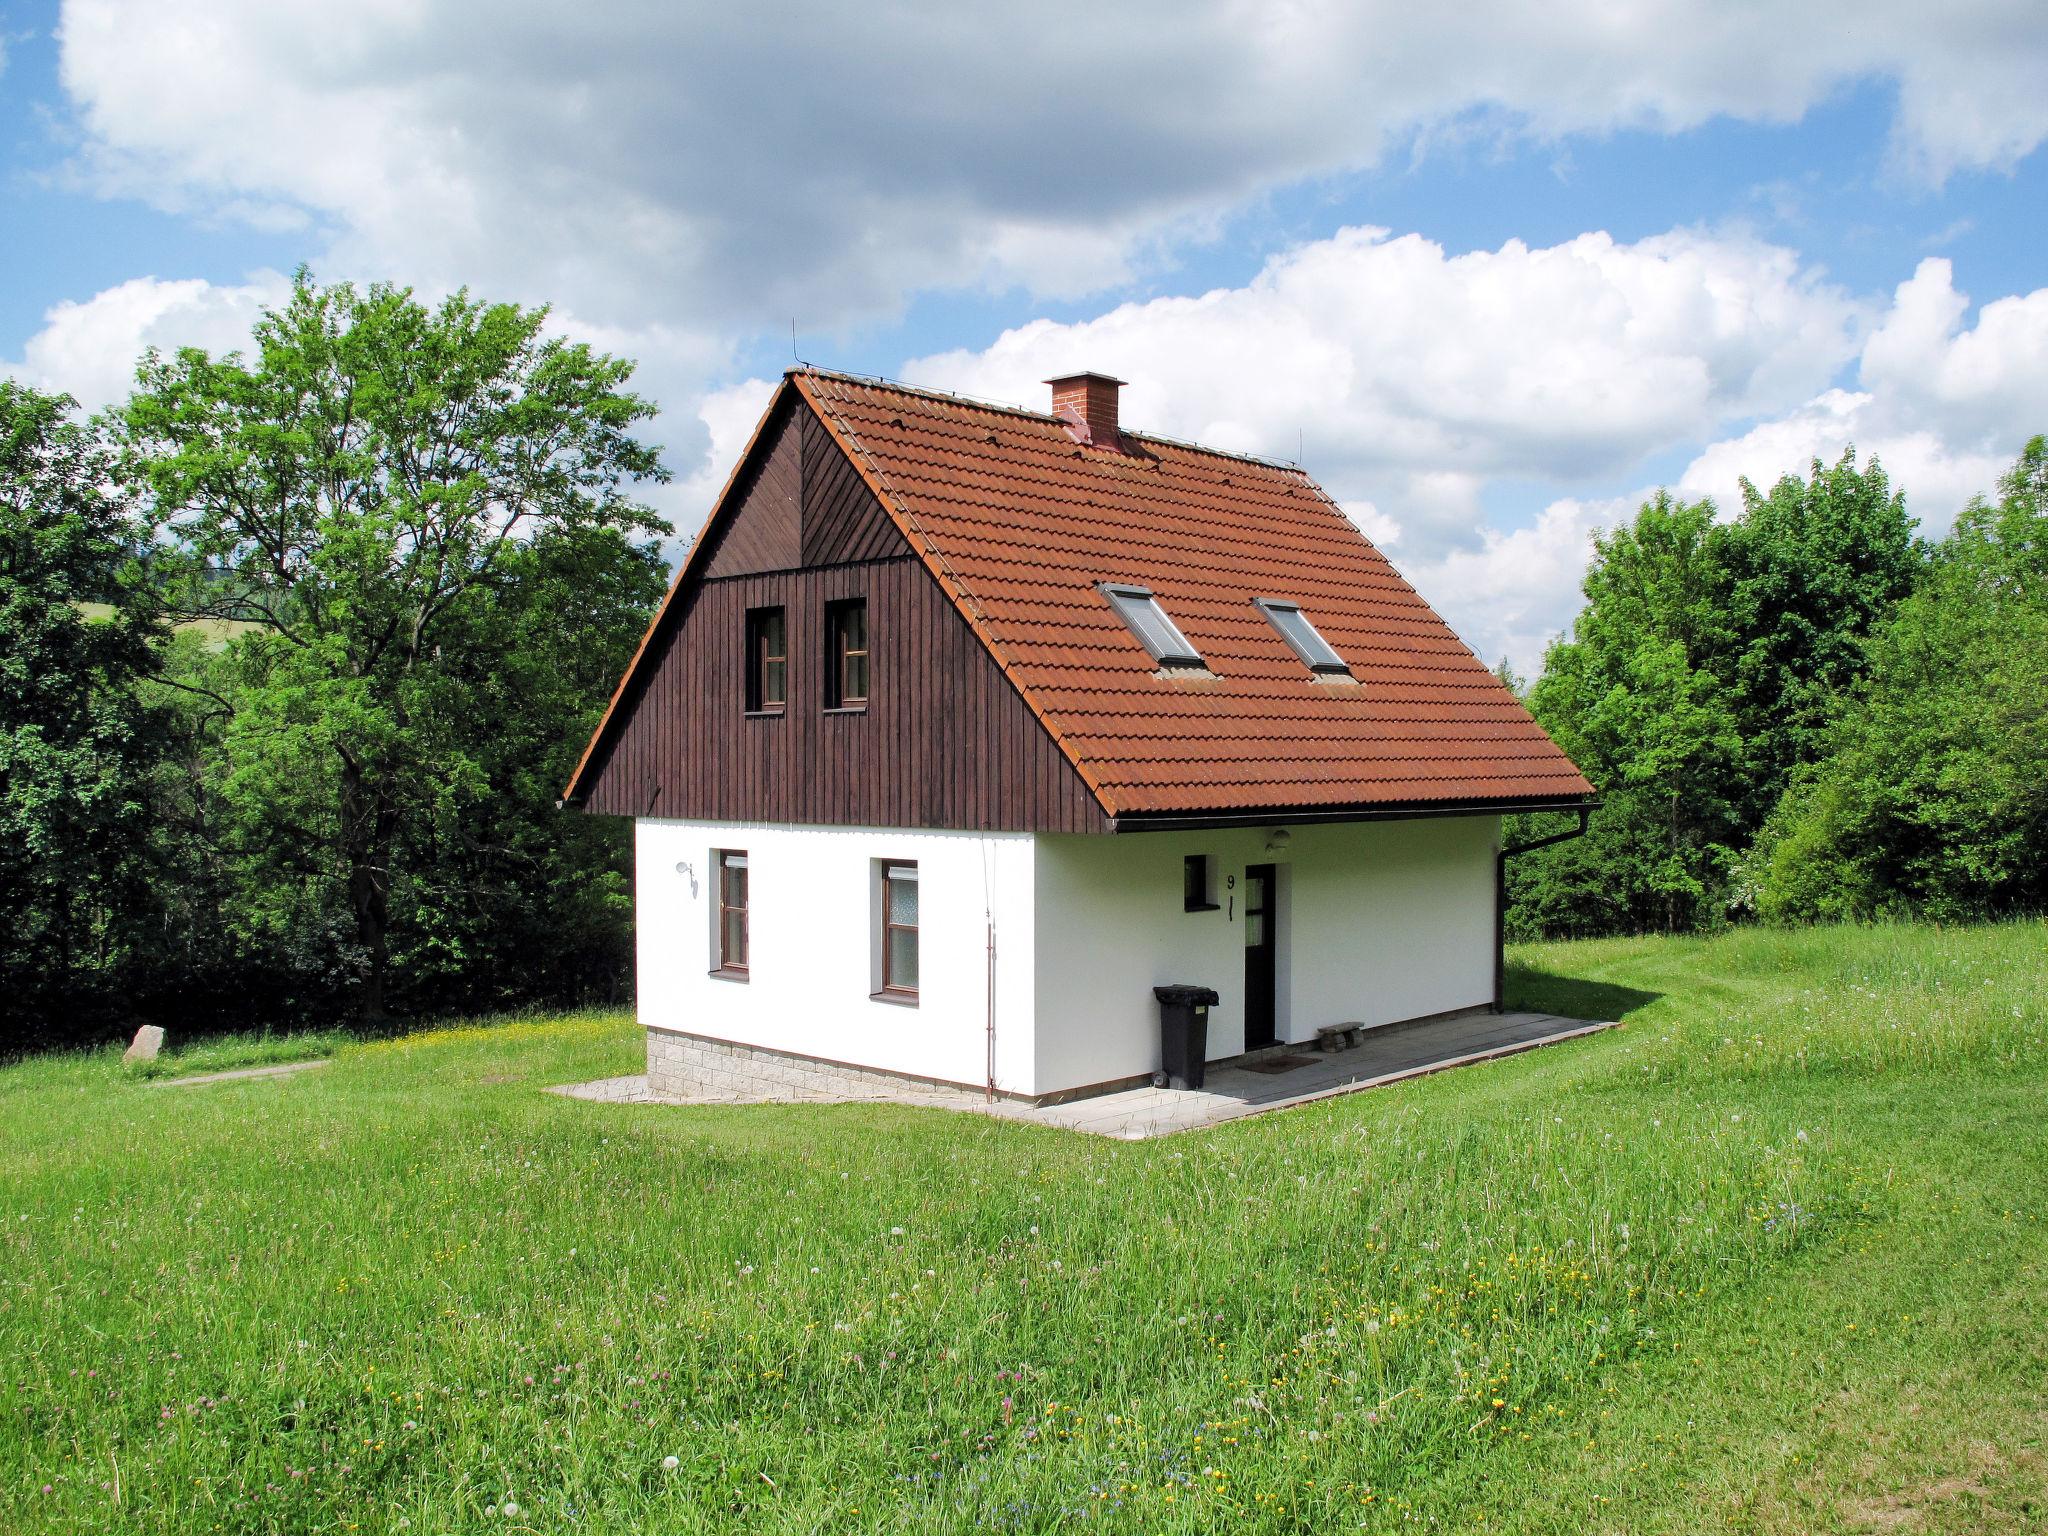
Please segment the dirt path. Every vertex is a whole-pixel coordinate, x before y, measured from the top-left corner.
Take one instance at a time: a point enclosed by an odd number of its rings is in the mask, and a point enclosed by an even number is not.
[[[202,1074],[186,1077],[155,1080],[152,1086],[189,1086],[227,1081],[280,1077],[328,1065],[331,1058]]]

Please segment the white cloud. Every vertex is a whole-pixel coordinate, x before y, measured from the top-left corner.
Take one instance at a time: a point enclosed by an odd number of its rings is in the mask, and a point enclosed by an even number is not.
[[[1266,456],[1304,458],[1333,493],[1399,525],[1409,551],[1425,559],[1472,535],[1485,483],[1503,476],[1571,485],[1631,472],[1649,455],[1696,442],[1722,424],[1793,406],[1823,387],[1854,353],[1857,306],[1804,269],[1791,250],[1684,230],[1624,246],[1597,232],[1545,249],[1520,244],[1455,257],[1423,238],[1353,228],[1276,257],[1245,287],[1121,306],[1083,323],[1038,321],[1005,333],[985,350],[951,352],[906,363],[911,380],[988,397],[1036,402],[1045,377],[1085,365],[1128,378],[1122,418],[1134,427]]]
[[[1972,496],[1991,492],[2018,452],[1959,448],[1928,428],[1885,427],[1889,410],[1870,394],[1833,389],[1793,413],[1761,423],[1739,436],[1710,444],[1685,469],[1676,488],[1688,497],[1711,496],[1724,517],[1732,516],[1742,507],[1740,481],[1745,478],[1764,493],[1783,475],[1804,476],[1814,461],[1830,465],[1853,446],[1861,463],[1880,462],[1894,488],[1905,491],[1908,508],[1929,534],[1940,534]]]
[[[1973,327],[1961,329],[1970,299],[1955,289],[1949,260],[1929,257],[1896,289],[1892,309],[1869,339],[1862,356],[1861,383],[1884,400],[1890,419],[1919,421],[1965,443],[2007,443],[2048,428],[2048,287],[1984,304]]]
[[[667,456],[677,478],[664,497],[664,510],[675,527],[671,549],[678,558],[695,537],[749,441],[776,387],[776,380],[752,379],[704,395],[693,404],[690,440],[695,453],[672,452]],[[665,414],[664,422],[677,414]]]
[[[393,0],[324,7],[264,0],[66,0],[61,26],[63,80],[80,116],[84,167],[105,187],[185,210],[265,222],[307,219],[330,236],[324,265],[561,302],[596,320],[759,335],[797,315],[812,332],[887,311],[929,288],[990,282],[1073,296],[1125,280],[1169,243],[1270,189],[1375,163],[1390,147],[1466,137],[1684,130],[1718,116],[1789,121],[1854,80],[1894,81],[1897,164],[1932,181],[1959,167],[2008,167],[2048,135],[2048,37],[2033,0],[1961,0],[1941,7],[1863,0],[1761,9],[1672,0],[1619,9],[1597,0],[1534,8],[1504,0],[1461,6],[1165,0],[1077,9],[683,5],[642,0],[602,8]]]
[[[1568,627],[1580,604],[1580,583],[1590,558],[1594,535],[1631,517],[1642,497],[1593,500],[1562,498],[1545,507],[1530,526],[1510,531],[1483,529],[1477,546],[1450,550],[1434,558],[1404,563],[1404,573],[1482,658],[1491,663],[1505,656],[1523,677],[1537,676],[1548,641]]]
[[[1402,536],[1401,526],[1397,519],[1383,512],[1371,501],[1354,499],[1338,503],[1340,510],[1382,551],[1398,547]]]
[[[1687,494],[1711,494],[1726,512],[1740,505],[1738,479],[1745,476],[1763,490],[1785,473],[1803,474],[1813,459],[1831,463],[1853,444],[1862,460],[1878,459],[1927,531],[1939,534],[1974,494],[1989,494],[2030,435],[2048,429],[2048,287],[1986,303],[1968,329],[1969,298],[1955,289],[1949,260],[1929,257],[1895,291],[1892,304],[1869,335],[1860,354],[1857,390],[1833,389],[1702,450],[1680,478]]]
[[[198,346],[217,353],[248,348],[252,325],[264,307],[279,302],[290,288],[286,277],[264,270],[239,285],[216,285],[200,279],[169,280],[136,278],[81,301],[64,301],[46,312],[44,327],[29,339],[19,361],[0,360],[0,371],[38,388],[70,394],[89,412],[125,399],[133,386],[136,365],[142,353],[151,346],[167,352],[182,346]]]

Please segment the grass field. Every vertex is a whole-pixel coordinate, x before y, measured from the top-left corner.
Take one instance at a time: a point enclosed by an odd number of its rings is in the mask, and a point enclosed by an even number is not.
[[[1874,928],[1530,947],[1513,955],[1512,1001],[1627,1026],[1537,1053],[1163,1141],[1127,1145],[970,1116],[865,1106],[668,1109],[565,1101],[540,1086],[633,1071],[637,1037],[620,1016],[521,1021],[348,1048],[319,1073],[177,1090],[133,1076],[110,1055],[32,1061],[0,1071],[0,1522],[6,1532],[595,1531],[1978,1531],[2048,1526],[2048,934],[2036,924],[1953,930]]]

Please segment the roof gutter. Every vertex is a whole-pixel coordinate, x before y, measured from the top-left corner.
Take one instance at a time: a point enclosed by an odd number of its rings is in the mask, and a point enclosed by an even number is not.
[[[1205,830],[1281,825],[1293,826],[1547,812],[1577,813],[1583,817],[1599,803],[1582,797],[1564,800],[1511,800],[1412,802],[1388,805],[1311,808],[1276,807],[1247,811],[1209,812],[1137,812],[1111,818],[1110,831],[1118,833]]]
[[[1586,802],[1573,807],[1579,818],[1577,828],[1501,847],[1495,855],[1495,955],[1492,1011],[1497,1014],[1504,1011],[1505,975],[1505,953],[1506,863],[1509,858],[1584,836],[1587,831],[1591,811],[1597,807],[1597,802]]]

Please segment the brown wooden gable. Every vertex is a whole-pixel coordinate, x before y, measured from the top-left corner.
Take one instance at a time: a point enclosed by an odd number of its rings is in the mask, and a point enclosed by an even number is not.
[[[727,499],[734,502],[733,513],[705,530],[707,546],[699,560],[693,561],[706,580],[792,568],[801,564],[801,436],[795,419],[802,407],[785,399],[775,402]]]
[[[801,558],[804,565],[826,565],[888,558],[910,553],[899,530],[817,415],[807,408],[795,413],[801,435],[803,498],[801,532]]]
[[[770,411],[748,463],[729,498],[737,501],[733,514],[713,530],[700,567],[705,580],[814,566],[853,563],[907,554],[899,531],[818,417],[793,390]]]
[[[691,819],[1023,831],[1103,832],[1110,829],[1100,804],[799,391],[783,387],[684,567],[573,783],[573,802],[593,812]],[[865,712],[824,710],[824,605],[855,596],[867,601],[873,679]],[[781,716],[749,716],[744,708],[744,633],[748,609],[784,607],[788,641],[788,705]]]

